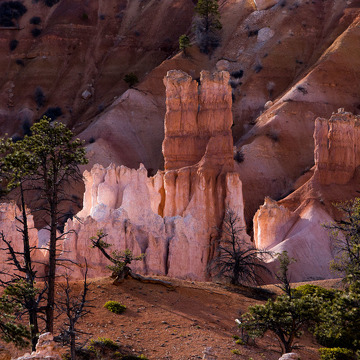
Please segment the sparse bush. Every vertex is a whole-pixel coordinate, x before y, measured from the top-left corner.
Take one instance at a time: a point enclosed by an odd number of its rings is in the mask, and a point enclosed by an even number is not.
[[[36,87],[34,95],[35,102],[40,109],[43,105],[44,107],[45,97],[45,96],[41,87]]]
[[[99,338],[96,340],[91,339],[90,345],[85,348],[77,349],[76,355],[77,359],[86,360],[96,360],[100,359],[105,360],[111,360],[115,359],[122,360],[148,360],[143,354],[139,355],[132,354],[132,348],[128,348],[119,344],[108,338]],[[66,360],[70,359],[68,357]]]
[[[184,34],[179,37],[179,49],[185,52],[187,47],[191,46],[190,45],[190,38],[186,35]]]
[[[229,81],[229,85],[230,85],[232,89],[236,89],[237,87],[238,86],[242,84],[238,79],[234,79],[236,80],[231,80]]]
[[[263,265],[262,260],[263,255],[268,254],[268,252],[257,249],[244,238],[244,233],[245,229],[241,226],[240,216],[230,209],[226,210],[221,229],[218,230],[218,234],[214,240],[216,254],[209,265],[209,271],[215,276],[229,279],[232,285],[240,285],[259,284],[262,280],[258,272],[268,272],[267,268]]]
[[[257,36],[258,35],[258,31],[260,30],[257,29],[255,30],[249,30],[248,33],[248,37]]]
[[[102,113],[100,112],[104,111],[105,107],[103,103],[101,103],[100,105],[99,103],[98,109],[98,113]]]
[[[279,140],[279,132],[278,130],[274,130],[272,129],[265,135],[273,141],[276,142],[280,141]]]
[[[25,66],[25,65],[24,61],[20,59],[16,59],[15,62],[17,65],[21,66]]]
[[[220,45],[220,38],[219,31],[222,27],[220,20],[220,14],[218,8],[218,4],[217,0],[198,0],[197,4],[195,8],[195,12],[197,15],[195,20],[194,25],[196,40],[201,52],[208,54]]]
[[[235,355],[241,355],[241,351],[237,349],[232,349],[231,352]]]
[[[51,7],[59,2],[61,0],[44,0],[44,4],[49,7]]]
[[[30,136],[32,134],[31,129],[32,124],[31,124],[30,120],[26,119],[23,122],[22,126],[24,137],[25,135]]]
[[[263,66],[259,63],[255,65],[254,69],[255,73],[259,73],[263,68]]]
[[[89,144],[91,144],[95,142],[96,141],[94,137],[90,137],[89,142]]]
[[[82,20],[87,21],[89,18],[87,13],[83,12],[82,17],[81,15]]]
[[[39,25],[41,22],[41,18],[39,16],[36,16],[32,17],[29,21],[29,23],[35,25]]]
[[[104,304],[104,308],[105,308],[111,312],[116,313],[114,314],[119,314],[123,313],[126,309],[126,306],[119,303],[120,302],[114,301],[108,301]]]
[[[130,87],[132,87],[139,82],[137,75],[132,72],[127,74],[126,74],[123,79],[129,86]]]
[[[0,26],[7,27],[11,27],[15,26],[15,23],[13,22],[14,18],[16,21],[27,12],[27,9],[21,2],[17,1],[6,1],[1,3],[0,8]]]
[[[96,340],[92,339],[90,341],[90,346],[98,346],[112,350],[117,350],[119,347],[119,345],[117,344],[112,340],[108,338],[100,337]]]
[[[41,29],[37,28],[35,28],[31,30],[31,33],[35,38],[39,36],[41,33],[42,32]]]
[[[51,120],[49,121],[53,121],[55,120],[60,116],[63,114],[63,113],[60,107],[51,107],[46,110],[46,112],[41,116],[43,117],[45,116]]]
[[[242,70],[237,70],[239,71],[235,71],[231,73],[231,77],[234,77],[235,79],[239,79],[243,77],[243,75],[244,71]]]
[[[305,88],[299,85],[298,87],[297,85],[297,90],[303,94],[304,95],[306,95],[308,92]]]
[[[355,354],[350,350],[343,348],[320,348],[319,351],[321,360],[355,360]]]
[[[239,163],[242,163],[244,160],[244,154],[241,148],[240,150],[236,151],[234,155],[234,160]]]
[[[18,40],[14,39],[10,41],[9,45],[10,51],[11,51],[15,50],[18,45],[19,41],[18,43]]]

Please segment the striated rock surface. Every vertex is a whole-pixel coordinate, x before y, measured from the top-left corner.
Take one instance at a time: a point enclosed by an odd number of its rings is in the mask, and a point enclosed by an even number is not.
[[[267,198],[254,217],[254,238],[256,246],[260,248],[265,248],[276,253],[286,250],[290,257],[296,258],[297,262],[291,265],[292,281],[301,281],[330,278],[335,275],[329,271],[329,264],[334,255],[329,232],[322,225],[334,222],[334,214],[333,203],[353,198],[357,196],[356,192],[358,181],[359,152],[357,144],[359,140],[359,117],[340,109],[337,113],[333,113],[329,120],[321,118],[316,118],[314,134],[315,148],[314,152],[315,164],[312,177],[282,201],[277,202]],[[275,269],[276,263],[273,259],[269,259],[269,267]]]
[[[335,184],[345,184],[349,182],[354,175],[356,169],[360,164],[360,117],[344,111],[344,109],[340,109],[337,113],[332,115],[329,120],[322,118],[317,118],[315,124],[314,138],[315,144],[315,176],[317,176],[320,183],[324,185]]]
[[[187,74],[181,71],[169,71],[164,80],[166,91],[165,137],[163,143],[163,150],[165,165],[165,170],[177,169],[195,164],[202,159],[208,146],[210,146],[212,166],[229,166],[229,170],[233,170],[233,143],[231,129],[233,123],[231,108],[232,104],[231,91],[229,83],[230,76],[228,72],[223,71],[212,74],[202,71],[200,77],[201,86]]]
[[[68,221],[65,231],[70,231],[64,243],[64,256],[70,256],[79,263],[83,263],[86,256],[90,269],[89,276],[99,276],[106,271],[106,262],[100,251],[89,248],[89,238],[95,235],[98,229],[102,229],[108,234],[107,241],[113,244],[113,249],[120,250],[131,249],[135,255],[142,253],[146,255],[142,263],[134,263],[134,269],[141,272],[204,280],[207,276],[207,266],[213,251],[211,239],[216,235],[216,227],[220,227],[226,208],[230,208],[237,213],[242,222],[239,226],[245,226],[243,212],[242,185],[238,174],[233,171],[233,148],[231,132],[232,117],[231,112],[231,89],[228,84],[229,74],[225,72],[214,73],[201,72],[201,88],[186,74],[180,71],[169,71],[165,80],[168,95],[163,152],[166,166],[165,171],[160,171],[153,177],[147,178],[147,169],[141,164],[138,170],[112,165],[106,168],[100,165],[95,165],[90,172],[84,172],[85,185],[84,206],[82,211],[77,215],[82,221]]]

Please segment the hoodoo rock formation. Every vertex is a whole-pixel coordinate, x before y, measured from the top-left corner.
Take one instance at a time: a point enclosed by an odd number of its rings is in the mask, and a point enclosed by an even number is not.
[[[314,154],[315,164],[311,178],[283,200],[276,202],[268,198],[254,216],[254,235],[256,247],[264,248],[278,253],[284,250],[288,251],[289,256],[296,258],[297,262],[292,265],[292,281],[300,281],[329,278],[335,275],[329,271],[329,262],[333,259],[334,255],[329,233],[323,225],[333,222],[336,213],[332,205],[333,203],[351,199],[357,196],[356,192],[358,181],[358,174],[357,169],[360,164],[358,145],[360,138],[359,125],[360,117],[340,109],[328,119],[317,118],[315,122],[314,138],[315,146]],[[270,267],[274,267],[274,260],[269,260]]]
[[[229,85],[229,75],[226,71],[213,74],[201,72],[200,85],[183,71],[169,71],[164,81],[167,96],[163,152],[165,163],[165,171],[160,171],[153,177],[147,177],[147,171],[142,165],[136,170],[121,166],[110,165],[107,169],[98,164],[84,173],[85,183],[84,208],[76,217],[81,220],[69,220],[65,229],[68,233],[64,246],[64,256],[82,264],[87,259],[90,276],[98,276],[106,273],[106,260],[97,249],[90,249],[90,238],[101,228],[107,235],[107,241],[113,245],[112,250],[124,250],[128,247],[135,255],[146,254],[144,261],[133,264],[135,270],[148,273],[203,280],[207,278],[207,266],[213,255],[212,239],[216,236],[216,227],[220,227],[226,208],[231,208],[241,219],[240,227],[245,225],[243,213],[242,185],[238,174],[233,171],[233,156],[231,98],[231,89]]]

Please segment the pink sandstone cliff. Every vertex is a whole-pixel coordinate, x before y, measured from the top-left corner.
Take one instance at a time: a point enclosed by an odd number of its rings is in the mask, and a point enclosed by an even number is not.
[[[141,164],[138,170],[112,165],[106,168],[96,164],[91,170],[84,173],[85,183],[84,208],[73,221],[69,220],[64,230],[69,232],[64,243],[64,257],[70,258],[81,264],[86,258],[90,268],[89,276],[99,276],[107,273],[105,260],[97,249],[90,249],[90,237],[96,234],[97,230],[102,229],[108,234],[107,241],[113,245],[112,250],[124,250],[128,247],[136,255],[142,253],[146,255],[143,262],[134,263],[134,269],[143,273],[155,274],[203,280],[207,278],[207,266],[213,254],[212,238],[217,234],[215,228],[220,226],[226,208],[230,208],[238,214],[244,227],[242,187],[239,175],[233,171],[233,158],[231,96],[228,72],[220,72],[213,74],[201,72],[200,86],[188,75],[181,71],[169,71],[164,81],[166,92],[165,138],[163,144],[163,152],[165,163],[165,171],[160,171],[153,177],[147,177],[147,171]]]
[[[315,146],[314,154],[315,164],[312,177],[286,198],[278,202],[267,198],[254,217],[254,236],[256,247],[263,248],[279,253],[284,250],[288,251],[289,256],[296,258],[297,262],[291,266],[292,270],[292,281],[300,281],[335,277],[329,270],[329,262],[333,259],[334,255],[328,231],[324,228],[323,224],[328,224],[334,221],[334,210],[331,205],[335,201],[343,201],[357,196],[354,184],[358,183],[357,168],[360,164],[360,156],[357,145],[360,141],[359,123],[360,117],[339,109],[338,113],[334,113],[329,120],[317,118],[315,122],[314,138]],[[275,260],[269,260],[269,267],[275,268]]]

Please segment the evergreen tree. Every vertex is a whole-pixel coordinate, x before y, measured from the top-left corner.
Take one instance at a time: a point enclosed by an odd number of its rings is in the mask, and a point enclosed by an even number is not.
[[[201,51],[205,53],[210,53],[214,49],[220,44],[220,40],[219,31],[222,27],[220,20],[220,16],[218,4],[217,0],[198,0],[197,4],[195,7],[196,18],[194,23],[195,27],[195,33],[197,42]]]
[[[3,153],[3,157],[0,161],[0,170],[2,178],[7,184],[8,189],[20,187],[22,215],[21,219],[24,244],[24,251],[20,254],[13,249],[11,243],[6,242],[6,235],[2,237],[7,246],[13,263],[19,271],[23,273],[26,280],[30,287],[34,287],[34,280],[36,275],[31,259],[32,249],[29,244],[29,240],[24,196],[24,192],[32,192],[40,204],[44,214],[43,218],[46,223],[50,233],[48,248],[49,255],[48,268],[45,280],[46,297],[47,303],[45,307],[46,323],[46,330],[53,333],[54,319],[55,282],[57,258],[57,243],[63,235],[58,236],[57,231],[60,224],[65,215],[60,206],[64,202],[68,202],[72,199],[67,193],[69,181],[77,181],[81,179],[79,165],[87,163],[83,142],[78,139],[73,140],[73,133],[63,124],[59,122],[53,122],[45,116],[31,127],[31,136],[26,136],[22,139],[14,142],[9,139],[0,139],[0,153]]]

